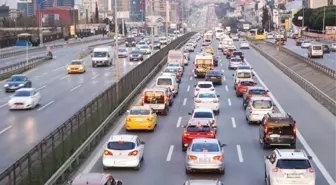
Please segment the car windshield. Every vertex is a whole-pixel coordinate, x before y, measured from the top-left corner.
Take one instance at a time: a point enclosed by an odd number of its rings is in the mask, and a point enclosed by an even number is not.
[[[131,115],[149,115],[150,114],[150,110],[138,109],[131,109],[129,113]]]
[[[147,45],[143,45],[139,47],[142,49],[148,49],[148,46]]]
[[[276,165],[277,168],[284,169],[306,169],[311,168],[311,164],[310,164],[309,160],[305,159],[279,159]]]
[[[168,66],[173,67],[180,67],[180,64],[178,63],[169,63]]]
[[[210,112],[195,112],[193,118],[206,118],[213,119],[213,114]]]
[[[136,40],[133,38],[128,38],[127,37],[126,42],[134,42]]]
[[[124,48],[119,48],[118,52],[119,51],[120,52],[124,52],[128,51]]]
[[[210,126],[206,125],[189,125],[186,129],[187,132],[210,132],[211,130]]]
[[[82,62],[80,61],[73,61],[72,60],[71,65],[82,65]]]
[[[253,107],[257,109],[268,109],[272,108],[272,101],[270,100],[254,100],[252,104]]]
[[[161,42],[157,41],[154,41],[154,44],[159,44]]]
[[[17,97],[27,97],[31,96],[31,91],[16,91],[14,95],[12,96]]]
[[[121,142],[115,141],[111,142],[110,141],[107,145],[107,148],[113,150],[131,150],[135,148],[135,143],[131,142],[119,141]]]
[[[198,99],[199,98],[216,98],[217,97],[216,94],[212,93],[199,93]]]
[[[144,42],[139,42],[139,45],[148,45]]]
[[[210,84],[198,84],[198,87],[201,88],[211,88],[213,86]]]
[[[133,50],[132,52],[131,50],[131,54],[137,54],[141,53],[137,50]]]
[[[8,80],[8,81],[15,82],[20,82],[24,81],[25,77],[21,76],[14,76],[9,79]]]
[[[220,150],[218,144],[214,143],[196,143],[192,144],[192,146],[191,151],[194,152],[219,152]]]
[[[157,81],[157,85],[172,85],[172,79],[170,78],[159,78]]]
[[[221,76],[221,72],[219,71],[209,71],[207,74],[207,76]]]
[[[313,46],[313,50],[321,50],[323,48],[320,46]]]
[[[230,61],[230,62],[235,63],[242,62],[242,60],[238,58],[232,58]]]
[[[107,53],[108,52],[103,51],[105,52],[94,52],[93,57],[106,57]]]
[[[267,93],[267,91],[263,89],[251,89],[250,91],[249,89],[249,94],[259,95],[263,95],[263,94]]]

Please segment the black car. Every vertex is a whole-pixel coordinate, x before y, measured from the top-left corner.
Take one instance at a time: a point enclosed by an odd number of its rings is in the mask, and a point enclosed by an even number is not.
[[[323,53],[330,53],[331,51],[330,47],[328,45],[324,45],[322,46],[323,50]]]
[[[132,38],[126,38],[125,45],[127,47],[136,47],[136,42],[135,38],[131,37]]]
[[[263,118],[259,128],[259,140],[262,148],[265,149],[272,146],[287,146],[293,149],[297,148],[296,147],[296,122],[289,113],[267,113]]]
[[[211,70],[207,72],[205,76],[205,80],[208,81],[212,81],[214,85],[222,85],[223,81],[222,83],[222,77],[223,75],[221,71],[217,70]]]
[[[218,65],[218,60],[219,62],[218,56],[214,55],[213,54],[213,58],[214,66],[217,67]]]
[[[143,56],[140,51],[141,50],[136,49],[134,50],[132,50],[129,55],[130,62],[131,61],[143,61]]]
[[[14,75],[9,78],[4,86],[5,90],[5,92],[14,92],[19,89],[22,88],[30,88],[32,87],[32,83],[26,76],[22,74],[17,74],[19,75]]]

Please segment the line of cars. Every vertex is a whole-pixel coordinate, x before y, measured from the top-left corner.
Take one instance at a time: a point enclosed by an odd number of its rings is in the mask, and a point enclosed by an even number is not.
[[[330,44],[332,45],[315,43],[308,39],[300,38],[295,38],[296,46],[299,46],[308,50],[308,56],[309,58],[318,57],[323,58],[324,54],[326,54],[332,52],[336,52],[336,43],[334,43]]]

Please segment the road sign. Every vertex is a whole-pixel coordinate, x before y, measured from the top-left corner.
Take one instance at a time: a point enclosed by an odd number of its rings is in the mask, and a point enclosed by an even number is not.
[[[130,12],[128,11],[121,11],[117,12],[117,18],[124,19],[129,19],[130,17]]]

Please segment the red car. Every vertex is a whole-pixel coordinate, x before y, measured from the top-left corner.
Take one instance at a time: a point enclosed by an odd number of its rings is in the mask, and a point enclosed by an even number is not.
[[[299,39],[298,34],[293,34],[292,37],[292,39],[298,39],[298,37]]]
[[[185,125],[183,130],[182,137],[182,151],[186,151],[193,139],[198,138],[216,138],[216,129],[211,126],[211,122],[208,120],[202,120],[192,119],[194,120],[190,120],[187,125]]]
[[[237,97],[239,97],[243,96],[243,93],[247,91],[248,87],[252,86],[256,86],[257,84],[254,80],[250,79],[246,79],[248,80],[241,80],[239,81],[236,89],[236,93]]]

